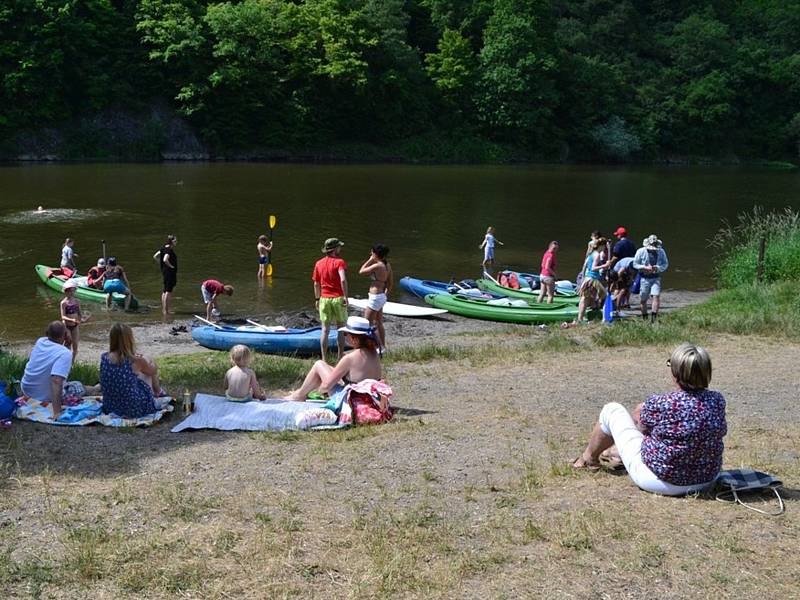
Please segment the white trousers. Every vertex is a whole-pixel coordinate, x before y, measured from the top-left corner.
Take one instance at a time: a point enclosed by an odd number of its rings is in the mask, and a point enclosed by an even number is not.
[[[643,463],[641,455],[641,447],[644,435],[637,427],[628,411],[620,403],[608,403],[602,409],[599,418],[600,427],[603,432],[613,438],[624,465],[632,481],[643,490],[660,495],[677,496],[700,492],[709,486],[712,482],[687,486],[677,486],[661,480]]]

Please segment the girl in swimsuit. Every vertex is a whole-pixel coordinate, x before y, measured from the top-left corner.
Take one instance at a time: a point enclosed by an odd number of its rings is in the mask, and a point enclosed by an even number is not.
[[[381,362],[378,352],[378,343],[373,329],[368,321],[361,317],[352,316],[348,318],[346,326],[338,330],[345,333],[347,343],[355,349],[346,353],[334,368],[322,360],[317,360],[305,378],[300,388],[290,393],[287,399],[297,401],[305,401],[310,391],[316,390],[321,393],[326,394],[336,391],[337,387],[351,383],[357,383],[366,379],[380,380],[382,376]]]
[[[79,342],[79,325],[90,318],[82,314],[79,300],[75,297],[75,293],[77,286],[77,282],[71,279],[64,283],[63,290],[65,297],[60,303],[60,311],[61,319],[64,323],[67,329],[67,336],[68,344],[72,350],[72,359],[74,364],[77,355]]]
[[[369,257],[359,270],[359,274],[369,276],[371,280],[368,297],[368,303],[365,312],[365,317],[377,331],[381,351],[385,350],[386,342],[386,336],[383,321],[383,308],[387,301],[388,295],[392,287],[392,270],[387,258],[390,249],[382,244],[376,244],[372,249]]]

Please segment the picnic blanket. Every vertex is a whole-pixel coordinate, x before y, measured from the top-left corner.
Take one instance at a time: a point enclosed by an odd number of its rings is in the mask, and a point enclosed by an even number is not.
[[[225,397],[199,393],[195,396],[195,411],[170,431],[177,432],[189,429],[202,429],[264,431],[272,431],[344,428],[356,422],[381,422],[389,420],[392,414],[387,402],[393,392],[385,383],[372,380],[368,380],[359,383],[341,387],[324,402],[313,401],[299,402],[276,399],[246,402],[230,402]],[[366,415],[363,420],[358,419],[359,414]]]
[[[161,420],[165,414],[173,410],[172,398],[164,397],[155,400],[163,406],[160,411],[137,418],[127,418],[112,414],[102,414],[102,396],[84,397],[81,403],[64,408],[58,420],[53,419],[50,403],[43,403],[24,396],[16,400],[18,406],[14,416],[19,419],[56,425],[77,426],[83,426],[96,423],[111,427],[132,427],[149,426]]]

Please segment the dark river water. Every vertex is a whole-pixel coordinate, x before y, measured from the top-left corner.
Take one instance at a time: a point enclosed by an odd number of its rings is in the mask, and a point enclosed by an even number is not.
[[[56,317],[58,295],[41,285],[33,270],[35,263],[56,265],[64,237],[74,237],[79,267],[86,270],[102,254],[101,239],[126,269],[138,299],[154,309],[133,315],[112,315],[131,321],[159,320],[160,272],[151,257],[169,232],[178,235],[179,279],[174,302],[179,317],[202,311],[199,282],[212,277],[236,286],[235,296],[223,299],[223,312],[256,315],[314,307],[310,274],[325,237],[344,239],[343,256],[349,265],[351,294],[366,295],[368,282],[356,272],[374,242],[389,244],[395,274],[444,279],[479,276],[482,254],[478,246],[488,225],[495,225],[497,238],[506,244],[497,250],[497,263],[536,273],[545,247],[552,238],[561,241],[560,276],[575,278],[590,231],[597,228],[608,234],[623,224],[637,244],[651,232],[661,237],[672,265],[663,282],[667,289],[701,289],[713,286],[712,253],[706,243],[722,222],[757,204],[770,208],[800,207],[800,173],[730,168],[656,168],[416,166],[343,166],[201,163],[137,165],[49,165],[0,167],[0,270],[5,286],[0,298],[0,340],[14,341],[40,333],[48,321]],[[263,285],[257,283],[256,237],[266,231],[268,214],[276,214],[274,276]],[[83,306],[101,320],[110,318],[86,301]],[[49,211],[42,215],[33,214],[39,204]],[[398,290],[392,300],[409,300]]]

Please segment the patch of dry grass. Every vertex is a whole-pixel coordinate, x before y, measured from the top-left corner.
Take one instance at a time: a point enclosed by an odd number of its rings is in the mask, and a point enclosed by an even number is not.
[[[424,412],[403,414],[390,425],[316,433],[169,434],[164,426],[123,436],[99,429],[65,431],[21,423],[0,434],[0,588],[4,597],[199,598],[332,597],[336,598],[579,597],[681,598],[686,597],[793,597],[800,579],[798,498],[800,430],[792,383],[800,349],[747,344],[738,349],[725,341],[729,362],[715,363],[715,374],[729,398],[729,435],[726,439],[725,466],[747,465],[779,474],[789,489],[787,515],[772,520],[704,497],[660,498],[636,490],[625,476],[574,471],[567,465],[585,441],[592,418],[642,351],[616,351],[587,394],[544,374],[578,372],[586,366],[586,354],[553,357],[537,353],[528,365],[497,356],[477,371],[455,360],[433,362],[447,365],[450,389],[438,388],[397,366],[398,403]],[[74,472],[66,467],[85,456],[93,467]],[[486,396],[511,380],[518,392]],[[71,459],[54,451],[58,448],[80,449]]]

